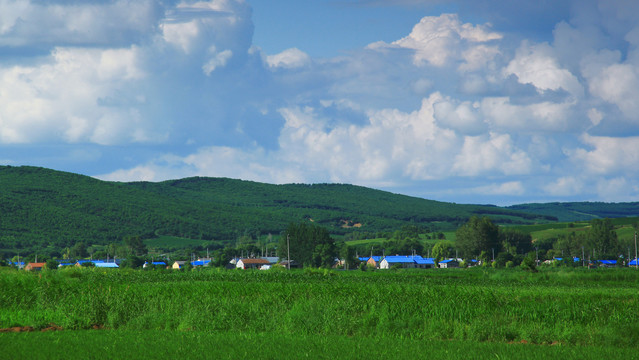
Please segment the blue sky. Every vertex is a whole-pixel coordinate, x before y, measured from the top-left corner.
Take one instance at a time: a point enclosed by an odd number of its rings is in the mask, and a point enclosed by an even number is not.
[[[117,181],[157,181],[193,176],[219,176],[273,183],[350,183],[441,201],[506,205],[527,202],[570,201],[639,201],[639,2],[616,0],[543,1],[439,0],[230,0],[190,1],[114,0],[110,1],[12,0],[0,2],[0,164],[40,166]]]

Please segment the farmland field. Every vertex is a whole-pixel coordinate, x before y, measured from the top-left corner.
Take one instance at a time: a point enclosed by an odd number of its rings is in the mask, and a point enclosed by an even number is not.
[[[184,355],[190,358],[206,358],[205,354],[214,354],[216,358],[246,357],[262,354],[264,358],[299,357],[324,358],[332,357],[355,358],[370,355],[420,353],[459,357],[469,353],[479,358],[529,358],[533,356],[575,358],[614,356],[632,357],[639,341],[639,272],[633,269],[547,269],[535,274],[519,270],[459,269],[420,271],[362,271],[341,272],[325,270],[273,271],[229,271],[209,269],[188,272],[87,269],[66,269],[35,274],[8,270],[0,270],[0,328],[32,326],[36,331],[54,324],[64,330],[52,332],[2,333],[0,339],[3,356],[15,358],[38,352],[50,354],[49,358],[63,358],[73,349],[87,358],[97,358],[110,351],[121,358],[146,355]]]
[[[353,240],[346,241],[346,244],[350,246],[370,246],[375,245],[380,246],[390,239],[384,238],[375,238],[371,239]],[[428,245],[428,248],[430,248],[435,244],[440,241],[445,239],[454,242],[456,239],[456,233],[453,231],[447,231],[443,233],[445,237],[444,239],[426,239],[424,235],[420,236],[419,241],[424,245]]]

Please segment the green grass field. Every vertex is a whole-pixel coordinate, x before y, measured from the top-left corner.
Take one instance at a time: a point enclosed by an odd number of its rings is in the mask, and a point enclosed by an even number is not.
[[[370,239],[354,240],[346,241],[346,244],[350,246],[363,246],[368,247],[374,245],[380,245],[384,242],[389,240],[385,238],[373,238],[375,239]],[[427,239],[423,236],[419,239],[423,244],[430,248],[431,247],[438,242],[443,240],[437,239]],[[445,240],[454,241],[456,240],[456,232],[452,231],[444,232]]]
[[[543,241],[549,239],[555,239],[561,236],[568,236],[571,232],[579,233],[587,231],[590,227],[590,222],[568,222],[564,223],[559,223],[532,225],[523,225],[513,226],[512,228],[531,234],[533,241]],[[630,243],[634,238],[635,230],[633,226],[637,221],[637,218],[622,218],[610,219],[614,225],[620,243]]]
[[[0,270],[0,328],[27,325],[39,330],[53,323],[64,329],[56,332],[0,333],[0,345],[3,357],[18,358],[30,353],[45,353],[57,358],[67,357],[70,349],[78,349],[85,359],[114,354],[121,358],[156,354],[207,358],[210,353],[216,358],[244,357],[262,355],[266,358],[281,358],[288,348],[292,358],[356,358],[385,355],[395,357],[431,353],[437,358],[451,355],[458,358],[470,353],[477,358],[528,358],[532,357],[593,358],[613,355],[631,357],[639,342],[639,271],[632,269],[545,269],[536,274],[520,270],[462,269],[407,271],[332,271],[328,270],[268,271],[228,271],[213,269],[186,272],[162,270],[134,271],[77,268],[39,273],[28,273],[11,270]]]
[[[70,354],[75,354],[85,359],[177,358],[184,359],[246,359],[250,358],[271,359],[287,358],[292,359],[360,359],[372,356],[386,358],[427,358],[440,359],[447,358],[460,359],[464,358],[483,359],[528,359],[532,357],[548,359],[599,359],[615,357],[630,359],[636,355],[636,349],[609,346],[597,347],[580,347],[556,345],[536,345],[517,343],[497,343],[450,340],[422,340],[406,338],[383,338],[281,334],[265,332],[261,333],[223,333],[195,331],[119,330],[89,330],[85,331],[65,331],[38,333],[0,334],[0,345],[3,355],[12,358],[29,358],[36,352],[46,355],[46,359],[68,359]]]

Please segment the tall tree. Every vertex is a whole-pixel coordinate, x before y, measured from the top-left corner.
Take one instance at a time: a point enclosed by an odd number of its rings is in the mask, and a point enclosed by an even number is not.
[[[494,249],[495,253],[498,253],[500,249],[499,238],[499,231],[498,226],[493,223],[490,219],[486,217],[480,218],[476,216],[472,216],[466,224],[462,225],[456,232],[457,245],[458,247],[466,257],[479,255],[483,251],[489,253]]]
[[[83,258],[87,258],[89,254],[87,250],[86,244],[82,242],[78,242],[71,248],[69,253],[72,257]]]
[[[290,223],[280,240],[278,248],[278,256],[285,259],[288,255],[289,245],[290,243],[290,258],[301,264],[315,266],[331,266],[334,259],[337,254],[335,244],[328,231],[322,227],[301,222],[297,224]]]
[[[438,261],[449,258],[455,255],[455,244],[451,241],[443,240],[445,241],[440,241],[436,243],[433,247],[431,255],[434,258]]]
[[[556,253],[560,254],[564,257],[575,257],[573,256],[581,257],[590,247],[587,240],[587,235],[583,232],[577,233],[573,231],[569,234],[566,235],[562,234],[554,241],[553,249],[554,248]]]
[[[125,243],[133,254],[138,256],[143,255],[147,252],[147,248],[140,236],[129,236],[124,239]]]
[[[518,254],[525,254],[532,250],[532,239],[531,235],[518,230],[512,229],[500,229],[499,234],[500,242],[504,250],[509,253],[513,255]]]
[[[617,235],[614,229],[614,226],[609,218],[604,219],[593,219],[591,222],[591,227],[588,231],[587,238],[590,245],[595,251],[597,257],[606,256],[612,256],[616,259],[616,253],[618,249],[618,242]]]
[[[357,261],[356,252],[354,247],[350,246],[343,242],[340,251],[340,257],[344,260],[346,268],[351,269],[349,268],[354,268]]]

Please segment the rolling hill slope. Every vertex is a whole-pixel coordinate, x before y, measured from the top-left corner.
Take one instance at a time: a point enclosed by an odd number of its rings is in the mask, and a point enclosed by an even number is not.
[[[528,214],[524,212],[491,206],[454,204],[421,199],[352,185],[330,184],[307,185],[303,184],[275,185],[222,178],[190,178],[153,183],[147,182],[122,183],[102,181],[91,177],[41,168],[0,166],[0,249],[14,249],[47,246],[62,249],[80,241],[90,244],[107,244],[131,235],[139,235],[147,239],[160,234],[207,240],[234,239],[244,233],[279,233],[289,222],[310,221],[328,228],[333,234],[341,234],[351,231],[394,231],[407,224],[415,224],[439,230],[453,229],[473,215],[489,216],[499,223],[524,224],[553,221],[552,217]]]
[[[524,212],[550,216],[555,217],[561,222],[586,221],[598,218],[614,218],[639,216],[639,202],[614,203],[596,202],[567,202],[563,203],[555,202],[550,203],[535,203],[515,205],[507,207],[508,209],[524,211]]]

